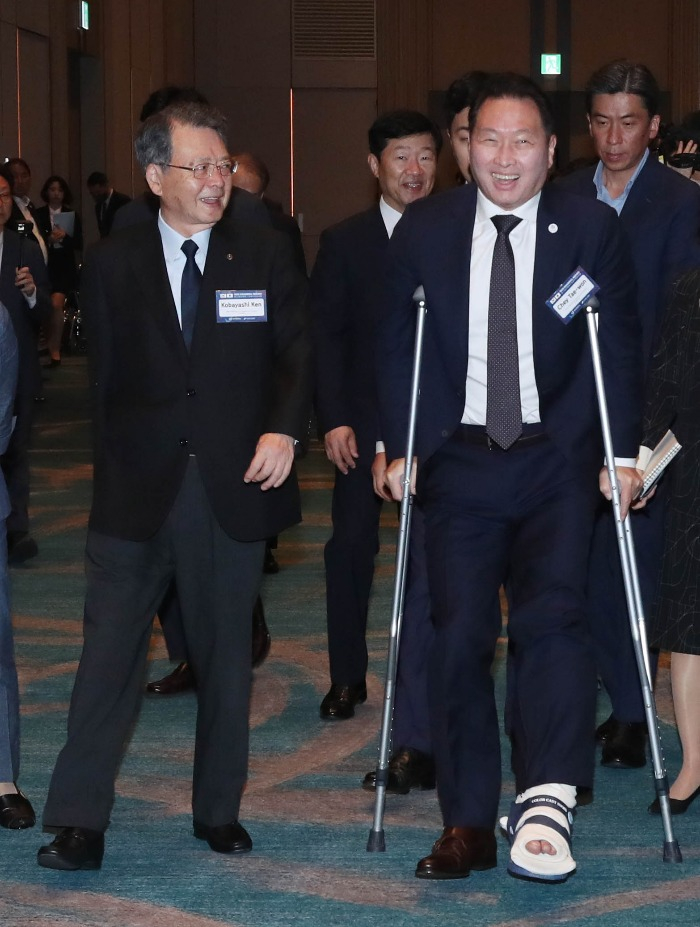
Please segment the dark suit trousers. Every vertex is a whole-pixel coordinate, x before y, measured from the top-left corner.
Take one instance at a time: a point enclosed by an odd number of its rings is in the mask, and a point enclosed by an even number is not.
[[[599,673],[610,698],[614,716],[621,722],[641,722],[645,720],[645,710],[631,633],[614,520],[610,505],[606,504],[599,510],[594,530],[588,580],[589,618]],[[661,484],[653,501],[641,511],[631,513],[631,519],[641,596],[647,623],[651,616],[663,554],[666,501],[664,488]],[[656,661],[652,659],[652,672]]]
[[[429,692],[440,803],[445,826],[493,827],[497,817],[501,779],[499,727],[491,669],[501,625],[492,604],[507,575],[510,600],[508,633],[511,641],[516,725],[513,733],[523,767],[522,788],[552,782],[586,785],[592,782],[594,745],[595,669],[585,612],[586,571],[597,491],[596,473],[585,484],[548,439],[505,452],[463,442],[455,435],[426,463],[418,483],[426,517],[426,547],[430,590],[436,629],[429,670]]]
[[[177,581],[189,656],[199,684],[193,783],[193,813],[197,821],[214,827],[238,818],[240,796],[247,777],[249,700],[251,677],[251,612],[261,579],[264,542],[240,543],[225,535],[210,510],[195,458],[191,459],[173,507],[161,529],[148,541],[124,541],[89,531],[86,556],[87,585],[84,620],[84,645],[70,706],[67,742],[57,760],[44,813],[45,826],[79,826],[103,831],[109,822],[118,765],[143,693],[144,674],[153,617],[172,579]]]
[[[340,684],[358,684],[365,680],[368,659],[365,639],[369,598],[374,574],[374,560],[379,548],[378,528],[382,502],[374,492],[370,466],[359,462],[345,476],[337,469],[332,502],[333,533],[325,548],[328,647],[331,683]]]
[[[29,528],[28,508],[30,489],[30,476],[29,453],[34,407],[33,395],[17,395],[15,401],[14,412],[16,416],[16,423],[6,451],[2,458],[2,465],[12,508],[6,524],[8,534],[15,532],[28,532]]]

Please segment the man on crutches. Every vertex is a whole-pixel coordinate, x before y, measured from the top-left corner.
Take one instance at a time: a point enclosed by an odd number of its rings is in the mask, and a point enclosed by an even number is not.
[[[380,327],[378,375],[383,432],[390,461],[388,477],[394,498],[401,498],[413,345],[414,291],[423,285],[427,307],[415,449],[418,464],[417,493],[425,513],[427,570],[437,636],[430,658],[430,696],[438,785],[444,828],[430,855],[419,861],[416,876],[429,879],[461,878],[496,865],[495,827],[500,796],[501,767],[499,728],[490,670],[500,629],[492,608],[494,592],[508,576],[509,626],[513,665],[513,744],[519,754],[517,792],[506,826],[511,847],[508,868],[513,875],[532,880],[563,881],[575,868],[570,839],[577,787],[592,784],[595,670],[585,618],[585,578],[603,449],[585,315],[576,299],[582,274],[599,288],[601,361],[607,386],[623,517],[642,483],[634,467],[640,432],[640,345],[632,268],[612,210],[545,185],[556,145],[551,112],[542,92],[526,77],[494,74],[470,112],[470,156],[475,184],[414,205],[397,229],[391,243],[385,316]]]

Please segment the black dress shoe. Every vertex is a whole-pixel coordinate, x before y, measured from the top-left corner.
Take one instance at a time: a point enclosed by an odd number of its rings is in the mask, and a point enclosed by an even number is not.
[[[33,827],[36,820],[34,811],[29,801],[19,789],[16,793],[9,793],[0,796],[0,826],[10,829],[25,829]]]
[[[194,674],[189,664],[184,660],[170,673],[158,680],[149,682],[146,687],[147,693],[155,695],[166,696],[175,695],[196,689],[196,682]]]
[[[271,644],[271,637],[266,623],[262,601],[259,595],[253,607],[252,618],[252,667],[255,668],[260,666],[268,656]]]
[[[615,734],[619,726],[619,723],[612,713],[608,718],[597,727],[595,733],[595,738],[597,743],[601,744],[605,743],[607,739]]]
[[[354,716],[354,705],[365,703],[367,696],[366,686],[363,682],[355,685],[347,685],[333,684],[321,703],[320,710],[320,717],[324,720],[345,720]]]
[[[38,547],[35,540],[26,532],[21,532],[16,531],[7,533],[8,561],[8,565],[19,565],[38,555]]]
[[[38,864],[46,868],[68,871],[79,870],[96,870],[101,868],[104,851],[104,836],[103,832],[77,827],[64,827],[51,843],[40,848],[37,855]]]
[[[395,794],[405,795],[413,788],[427,790],[435,788],[435,765],[433,757],[413,748],[403,747],[394,753],[389,761],[386,791]],[[366,773],[361,786],[368,791],[376,791],[377,773],[376,769]]]
[[[497,865],[496,837],[493,830],[485,828],[461,827],[445,827],[441,836],[434,845],[431,855],[420,860],[415,871],[416,877],[424,879],[454,879],[467,877],[472,870],[481,871],[493,868]]]
[[[646,724],[642,722],[618,722],[616,731],[612,735],[608,735],[603,745],[601,759],[601,765],[608,768],[621,769],[640,768],[646,765]]]
[[[211,849],[216,852],[229,854],[250,852],[252,848],[252,841],[249,834],[237,820],[224,825],[212,827],[193,821],[193,833],[196,838],[207,841]]]
[[[676,799],[669,797],[670,814],[675,815],[684,814],[697,797],[700,796],[700,787],[699,787],[685,799]],[[658,797],[647,807],[650,814],[661,815],[661,809]]]

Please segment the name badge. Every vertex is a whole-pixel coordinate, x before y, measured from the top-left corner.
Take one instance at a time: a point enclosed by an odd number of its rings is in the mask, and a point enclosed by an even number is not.
[[[579,266],[569,277],[552,295],[546,302],[547,306],[554,311],[559,318],[567,325],[585,304],[590,296],[594,295],[599,291],[599,287],[585,271]]]
[[[245,322],[267,322],[267,313],[266,290],[244,291],[239,290],[233,291],[216,290],[216,311],[218,323]]]

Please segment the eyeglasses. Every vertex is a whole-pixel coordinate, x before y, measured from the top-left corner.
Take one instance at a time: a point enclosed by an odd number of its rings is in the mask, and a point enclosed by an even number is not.
[[[228,160],[215,163],[208,162],[198,164],[192,167],[184,166],[173,164],[163,164],[162,167],[168,167],[191,171],[196,180],[201,180],[212,177],[217,170],[222,179],[236,172],[238,166],[237,162],[228,161]]]

